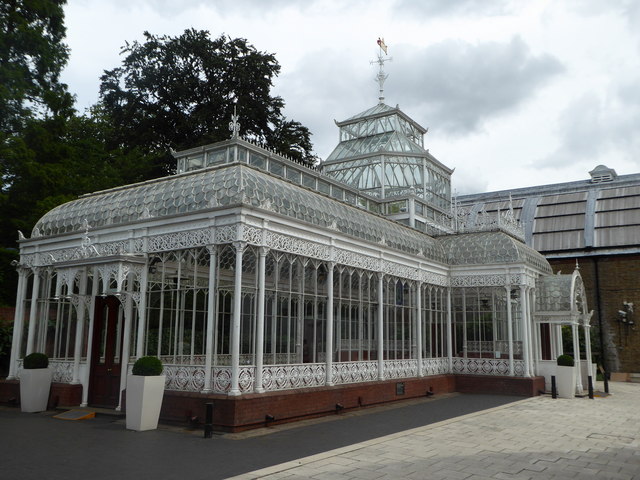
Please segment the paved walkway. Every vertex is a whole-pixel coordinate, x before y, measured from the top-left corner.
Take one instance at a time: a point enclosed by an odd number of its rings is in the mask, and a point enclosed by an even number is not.
[[[597,478],[602,479],[640,479],[640,384],[611,382],[612,395],[593,399],[583,398],[571,400],[536,397],[393,434],[234,477],[238,480],[261,478],[270,479],[399,479],[539,479]]]

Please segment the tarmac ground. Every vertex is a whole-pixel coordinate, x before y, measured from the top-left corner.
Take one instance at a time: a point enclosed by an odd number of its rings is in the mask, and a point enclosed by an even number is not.
[[[155,431],[141,432],[126,431],[122,419],[105,416],[79,421],[68,421],[51,418],[56,412],[26,414],[8,406],[0,408],[0,470],[2,478],[29,479],[168,479],[269,478],[361,479],[422,478],[434,479],[539,478],[583,478],[640,479],[640,384],[610,383],[612,395],[595,398],[552,399],[548,396],[529,398],[495,395],[445,395],[343,413],[315,420],[277,426],[236,434],[214,435],[213,439],[204,439],[201,431],[164,426]]]

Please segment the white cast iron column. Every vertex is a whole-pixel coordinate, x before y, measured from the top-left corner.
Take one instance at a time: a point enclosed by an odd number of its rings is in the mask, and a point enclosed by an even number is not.
[[[24,313],[24,302],[26,293],[26,289],[28,281],[28,269],[22,267],[18,267],[18,282],[16,304],[14,319],[14,324],[12,340],[12,346],[10,356],[9,372],[7,378],[8,380],[16,378],[17,365],[17,361],[20,355],[20,352],[22,340]]]
[[[138,313],[138,326],[135,357],[139,358],[144,356],[144,343],[146,335],[146,301],[148,277],[148,264],[144,264],[142,268],[139,287],[140,291],[139,300],[137,305]]]
[[[451,291],[451,287],[447,287],[447,310],[448,308],[447,317],[447,345],[448,367],[448,372],[453,374],[453,359],[452,336],[452,308]]]
[[[265,270],[266,256],[270,248],[264,247],[259,247],[258,279],[257,317],[256,322],[256,342],[255,363],[256,367],[255,376],[255,389],[256,393],[261,393],[265,391],[262,384],[262,373],[264,362],[264,326],[265,294]],[[299,304],[302,309],[302,301]]]
[[[327,269],[328,267],[327,278],[327,311],[326,320],[327,324],[326,329],[326,385],[330,386],[333,385],[332,371],[333,357],[333,315],[334,283],[333,279],[335,263],[333,262],[328,262]]]
[[[212,375],[213,353],[213,341],[216,318],[216,281],[217,259],[217,249],[215,245],[207,247],[210,255],[208,283],[207,327],[206,332],[205,360],[204,379],[204,388],[202,393],[208,393],[212,392]]]
[[[526,378],[531,376],[530,367],[530,353],[531,349],[530,347],[529,324],[529,315],[527,287],[524,285],[520,285],[521,312],[522,349],[522,354],[524,362],[524,370],[523,374]]]
[[[242,270],[243,252],[246,246],[245,242],[234,242],[234,246],[236,250],[234,293],[234,307],[232,320],[231,341],[231,383],[229,395],[240,395],[239,382],[239,377],[240,337],[241,310],[242,302]]]
[[[380,272],[378,275],[378,337],[378,380],[384,380],[384,339],[383,335],[384,327],[384,306],[383,283],[384,274]]]
[[[91,370],[92,349],[93,343],[93,332],[95,312],[95,306],[96,296],[98,293],[100,277],[98,267],[93,267],[93,272],[90,307],[89,308],[89,320],[87,340],[87,366],[84,379],[82,393],[82,401],[81,406],[86,407],[88,403],[88,389]]]
[[[512,376],[514,375],[514,369],[513,338],[512,311],[511,293],[511,289],[509,284],[507,284],[506,288],[506,298],[508,330],[509,366],[509,375]],[[507,272],[507,278],[510,276]]]
[[[87,268],[85,267],[82,271],[79,287],[78,304],[77,312],[76,332],[74,350],[74,355],[73,378],[71,384],[77,384],[81,383],[79,377],[79,369],[82,352],[82,340],[87,307],[86,302],[87,285],[88,279]]]
[[[121,368],[120,377],[120,392],[118,404],[116,411],[121,411],[122,405],[122,393],[126,386],[131,347],[130,343],[133,312],[133,279],[124,277],[123,281],[127,280],[127,290],[122,294],[124,315],[124,324],[122,340],[122,355],[120,361]],[[133,276],[133,272],[129,275]]]
[[[416,343],[417,357],[417,370],[418,368],[417,377],[423,377],[422,368],[422,351],[423,347],[422,342],[422,306],[421,289],[422,283],[417,281],[416,292],[416,335],[417,339]]]
[[[35,325],[37,318],[38,302],[40,279],[40,272],[38,268],[34,268],[33,273],[33,287],[30,308],[27,343],[26,350],[26,355],[33,354],[35,334]]]
[[[581,393],[583,389],[582,383],[581,366],[581,358],[579,342],[579,331],[576,323],[572,323],[572,332],[574,352],[574,369],[577,369],[576,376],[576,393]]]

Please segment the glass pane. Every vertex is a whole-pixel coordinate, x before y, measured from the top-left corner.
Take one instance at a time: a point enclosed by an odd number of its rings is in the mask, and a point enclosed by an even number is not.
[[[282,164],[277,161],[273,159],[270,159],[269,164],[269,171],[274,174],[279,176],[283,176],[284,172],[284,168]]]
[[[263,169],[266,167],[266,158],[261,155],[252,152],[250,153],[249,162],[250,164]]]
[[[287,172],[286,177],[290,180],[296,183],[300,183],[300,172],[290,167],[287,167]]]
[[[302,177],[303,185],[315,189],[316,184],[315,183],[315,178],[309,175],[303,174]]]
[[[323,193],[328,194],[330,193],[330,184],[327,182],[320,180],[318,180],[317,188],[318,190],[319,191]]]

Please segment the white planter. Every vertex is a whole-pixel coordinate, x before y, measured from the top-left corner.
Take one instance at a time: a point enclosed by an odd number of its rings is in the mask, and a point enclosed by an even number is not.
[[[559,398],[574,398],[576,387],[576,367],[560,366],[556,366],[556,385]]]
[[[157,428],[163,398],[165,382],[165,376],[149,376],[127,375],[126,403],[126,428],[138,431],[152,430]]]
[[[48,402],[53,373],[50,368],[42,368],[40,369],[23,369],[20,375],[20,398],[21,410],[24,412],[37,412],[46,411]]]

